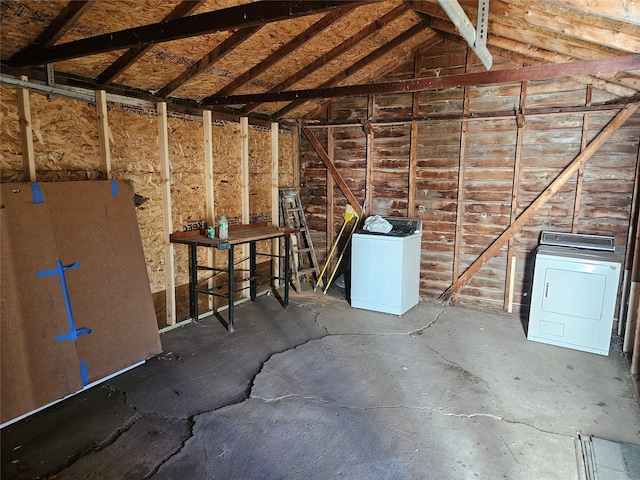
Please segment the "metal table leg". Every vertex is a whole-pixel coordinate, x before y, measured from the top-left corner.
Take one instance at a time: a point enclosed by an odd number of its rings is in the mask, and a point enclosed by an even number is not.
[[[284,279],[285,283],[284,288],[284,297],[283,301],[285,309],[288,305],[289,297],[290,269],[289,263],[290,253],[290,235],[284,235],[285,243],[285,264]]]
[[[255,300],[257,296],[256,271],[256,241],[251,241],[250,244],[250,297],[252,301],[256,301]]]
[[[230,333],[234,332],[234,293],[235,289],[234,280],[234,246],[231,244],[228,251],[228,332]]]
[[[198,309],[198,303],[197,262],[197,245],[189,245],[189,264],[190,286],[190,314],[194,322],[197,322],[199,314]]]

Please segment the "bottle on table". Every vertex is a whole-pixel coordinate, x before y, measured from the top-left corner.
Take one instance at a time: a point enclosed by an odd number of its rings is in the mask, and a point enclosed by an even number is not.
[[[220,219],[219,224],[219,238],[223,240],[228,239],[228,221],[226,215],[223,213]]]

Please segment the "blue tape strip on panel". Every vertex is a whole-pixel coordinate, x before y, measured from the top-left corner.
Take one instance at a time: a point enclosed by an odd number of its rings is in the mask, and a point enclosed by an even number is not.
[[[71,269],[79,268],[80,264],[77,262],[65,267],[60,260],[58,260],[56,269],[37,271],[35,275],[39,277],[54,276],[58,276],[61,283],[62,291],[65,302],[69,327],[69,332],[65,334],[56,337],[56,341],[70,340],[75,343],[79,335],[91,333],[91,329],[88,328],[76,329],[75,323],[71,306],[65,274],[65,271]]]
[[[33,204],[37,204],[44,203],[44,197],[39,183],[37,182],[32,182],[32,198]]]
[[[83,386],[87,386],[89,382],[89,380],[86,362],[85,360],[80,360],[80,366],[81,378]]]
[[[113,179],[111,181],[111,189],[112,197],[117,197],[118,191],[119,191],[119,187],[117,181]]]

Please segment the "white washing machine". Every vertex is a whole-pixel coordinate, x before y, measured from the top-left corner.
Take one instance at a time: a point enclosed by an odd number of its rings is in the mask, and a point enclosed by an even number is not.
[[[421,247],[421,220],[400,217],[383,217],[395,226],[390,234],[380,234],[360,232],[353,235],[351,257],[351,307],[399,315],[403,314],[419,302],[420,265]],[[414,225],[403,233],[396,230],[396,225]]]
[[[542,245],[538,248],[535,259],[532,295],[527,338],[530,340],[608,356],[609,351],[621,268],[620,258],[614,251],[598,250],[559,245]],[[586,239],[588,243],[594,239]]]

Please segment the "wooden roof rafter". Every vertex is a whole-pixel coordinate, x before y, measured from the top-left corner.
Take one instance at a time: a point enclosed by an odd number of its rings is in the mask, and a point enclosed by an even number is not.
[[[443,41],[442,37],[436,34],[416,48],[413,53],[414,58],[419,52],[427,50],[439,44]],[[306,113],[303,118],[306,119],[310,119],[315,118],[328,108],[328,106],[333,100],[333,98],[323,103],[313,110]],[[375,79],[371,79],[374,82],[400,66],[405,60],[400,58],[397,63],[395,63],[382,71],[377,72],[378,74]],[[362,122],[360,122],[361,126]]]
[[[584,38],[575,36],[570,36],[559,30],[554,30],[547,25],[543,26],[528,24],[522,17],[527,16],[523,7],[506,6],[499,0],[493,0],[492,5],[492,11],[489,15],[489,36],[487,42],[489,46],[493,36],[500,36],[536,46],[543,46],[547,49],[566,52],[571,51],[574,57],[585,60],[614,55],[624,56],[629,54],[629,52],[600,44]],[[455,26],[450,21],[439,7],[427,0],[413,0],[412,6],[416,12],[429,16],[434,27],[456,34]],[[472,19],[477,13],[477,8],[465,5],[465,10]],[[495,13],[500,8],[501,15]],[[506,16],[508,11],[513,16]]]
[[[391,51],[406,41],[422,32],[425,28],[420,22],[397,36],[393,39],[377,49],[325,82],[319,86],[320,89],[327,88],[337,85],[358,71],[364,68]],[[273,117],[277,119],[281,118],[289,112],[301,105],[305,101],[294,101],[273,114]]]
[[[99,84],[105,84],[111,82],[151,49],[151,45],[135,47],[129,49],[99,75],[95,81]],[[163,18],[162,22],[184,17],[188,15],[194,11],[206,1],[204,0],[183,0],[176,8]]]
[[[250,37],[263,27],[259,25],[239,29],[196,62],[191,65],[181,74],[159,90],[158,95],[161,97],[167,97],[177,90],[186,83],[204,71],[220,59],[234,50]]]
[[[43,48],[32,44],[15,54],[9,61],[10,66],[23,67],[40,65],[122,49],[144,46],[240,28],[253,26],[325,12],[352,3],[360,4],[377,2],[382,0],[272,0],[245,4],[195,15],[109,33]]]
[[[594,60],[614,56],[625,56],[629,53],[606,46],[599,45],[590,41],[567,37],[557,32],[549,31],[537,26],[525,28],[525,22],[491,13],[490,18],[490,25],[491,35],[488,39],[488,43],[491,48],[503,49],[503,57],[530,64],[534,62],[565,63],[583,60]],[[413,4],[420,3],[419,10],[415,12],[435,31],[456,35],[456,27],[447,19],[442,17],[435,6],[430,2],[423,0],[415,0]],[[633,85],[638,82],[638,78],[630,79],[608,80],[602,77],[591,80],[582,78],[579,82],[593,84],[606,91],[619,95],[626,96],[623,92],[638,89]],[[521,59],[513,56],[519,53],[523,55]],[[503,2],[496,1],[491,5],[497,5]],[[571,52],[570,56],[562,52]]]
[[[267,93],[273,93],[285,90],[313,73],[329,62],[333,60],[373,34],[378,30],[403,15],[408,9],[406,4],[402,3],[375,21],[371,23],[349,38],[312,62],[277,85],[270,89]],[[246,105],[241,109],[242,113],[248,114],[260,106],[259,102]],[[205,104],[208,98],[202,101]]]
[[[82,15],[94,4],[96,0],[79,0],[77,1],[70,1],[51,23],[44,30],[33,43],[44,48],[49,47],[57,42],[69,29],[75,25]]]
[[[351,4],[342,9],[338,9],[329,13],[274,52],[262,61],[248,70],[214,94],[215,95],[225,95],[233,92],[275,64],[319,34],[349,12],[359,5]]]

